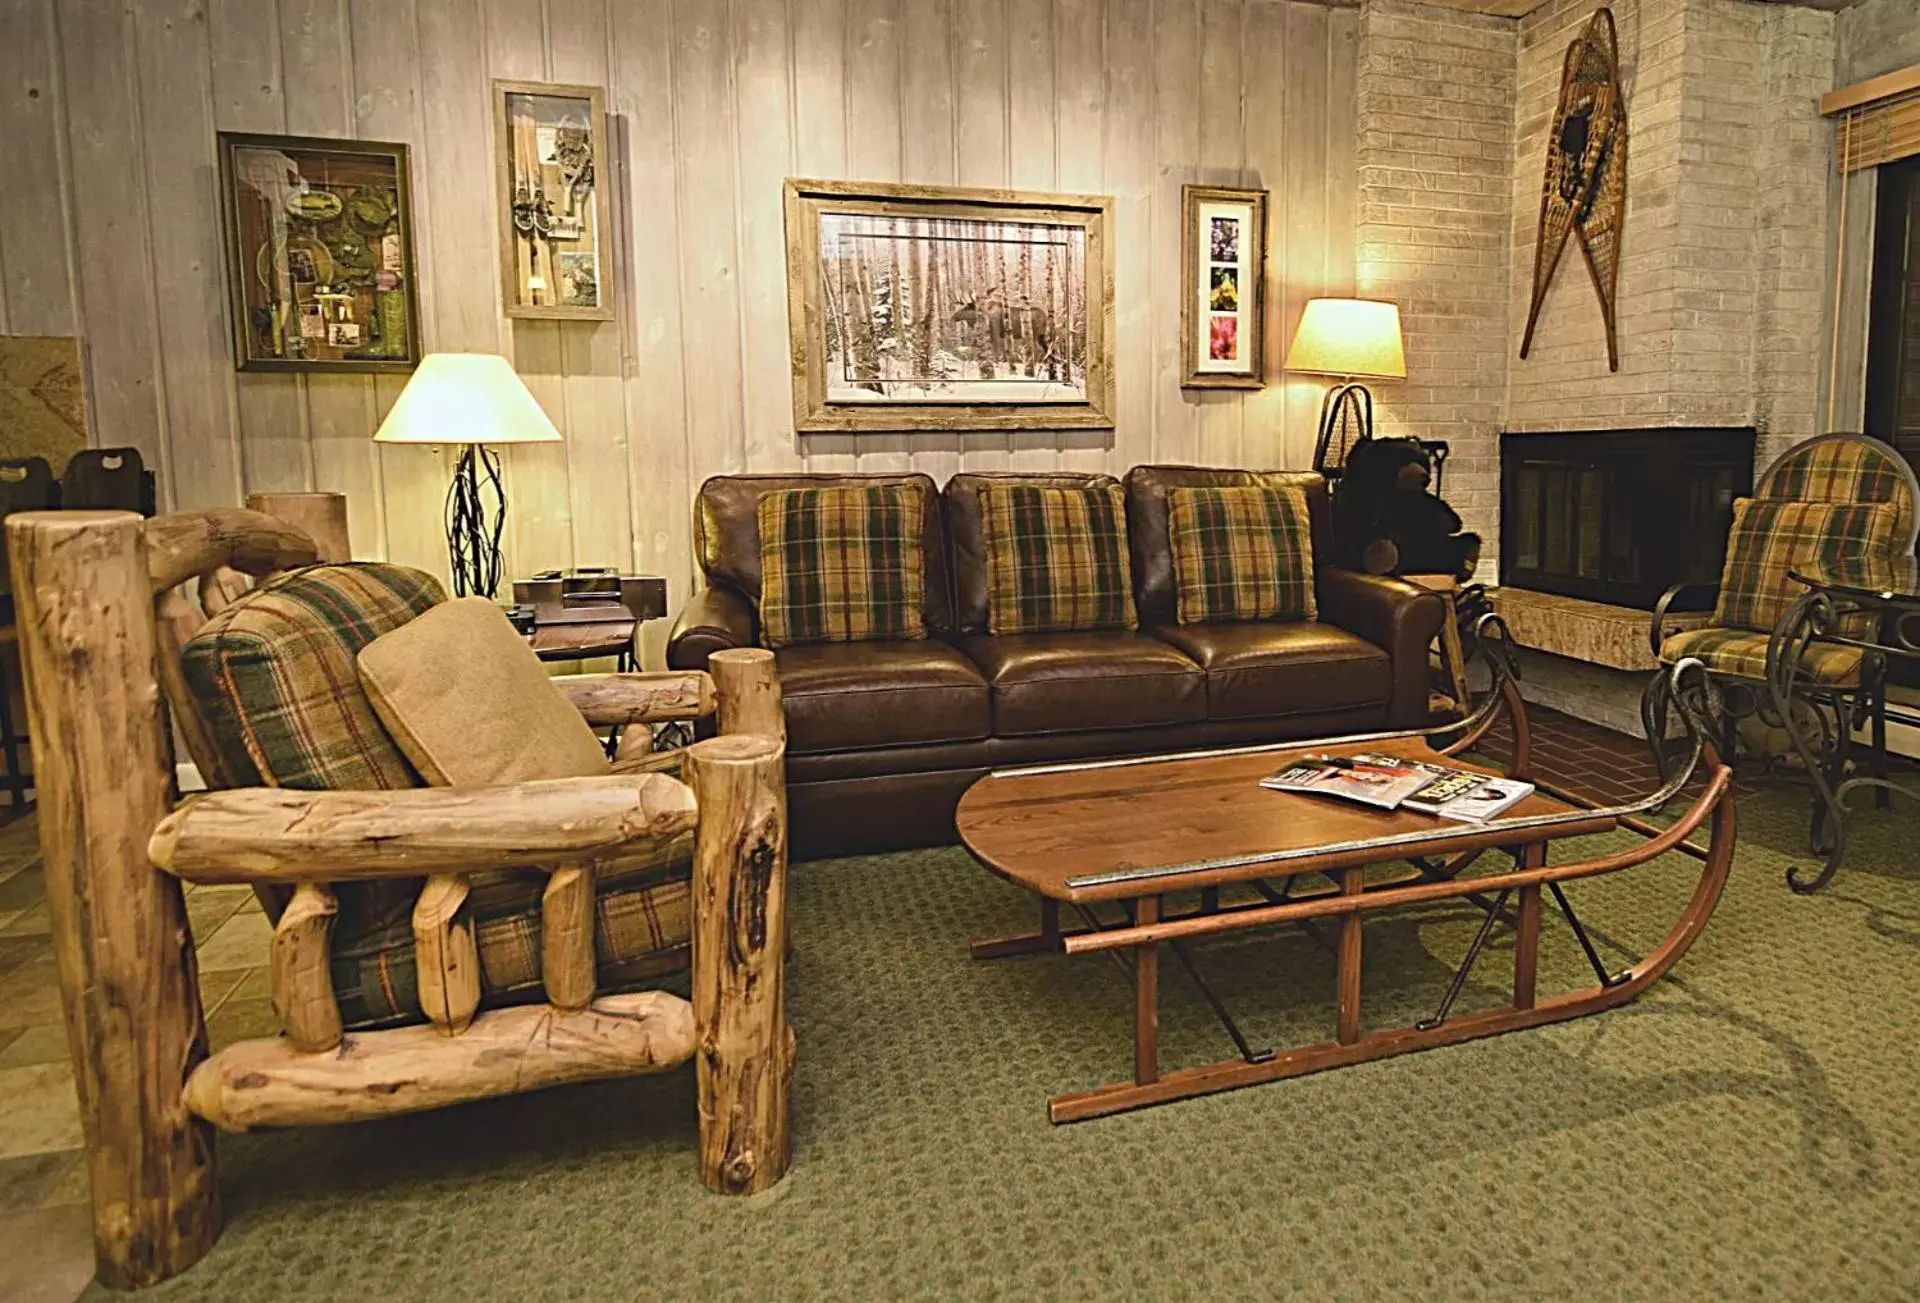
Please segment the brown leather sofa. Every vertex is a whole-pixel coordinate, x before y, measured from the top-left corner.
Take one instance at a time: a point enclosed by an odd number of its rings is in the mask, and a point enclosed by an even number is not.
[[[989,635],[980,491],[994,481],[1078,485],[1113,482],[1098,474],[961,473],[940,491],[925,474],[714,477],[701,487],[696,506],[695,555],[708,583],[681,612],[667,649],[674,668],[703,668],[713,650],[756,644],[760,574],[756,503],[770,489],[847,483],[919,483],[927,489],[925,640],[794,646],[776,653],[787,718],[791,839],[795,856],[845,854],[951,842],[954,808],[965,788],[993,766],[1108,757],[1418,725],[1426,719],[1428,647],[1444,615],[1438,596],[1403,581],[1317,567],[1318,622],[1179,625],[1167,528],[1168,492],[1174,487],[1274,483],[1302,487],[1309,500],[1316,557],[1331,555],[1327,485],[1318,474],[1143,465],[1125,476],[1129,539],[1140,630]]]

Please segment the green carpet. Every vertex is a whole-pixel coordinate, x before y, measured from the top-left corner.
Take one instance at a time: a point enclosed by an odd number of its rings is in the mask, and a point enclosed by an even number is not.
[[[1045,1096],[1127,1074],[1131,999],[1118,969],[1101,956],[970,963],[965,941],[1027,926],[1030,904],[956,849],[804,864],[793,871],[791,1011],[799,1039],[792,1175],[768,1196],[728,1201],[698,1186],[691,1072],[544,1093],[378,1124],[221,1138],[226,1234],[203,1263],[150,1298],[414,1299],[1399,1298],[1910,1298],[1920,1280],[1920,1134],[1913,1097],[1920,1081],[1920,867],[1911,808],[1861,815],[1850,864],[1822,897],[1791,896],[1781,874],[1805,837],[1802,799],[1768,793],[1741,801],[1741,853],[1715,919],[1675,973],[1635,1006],[1571,1023],[1056,1129],[1045,1120]],[[1292,929],[1205,947],[1202,962],[1259,1044],[1322,1039],[1331,1034],[1332,956]],[[1419,1017],[1435,1003],[1480,916],[1452,907],[1368,922],[1365,1003],[1372,1026]],[[1571,891],[1613,960],[1638,956],[1669,928],[1698,876],[1694,862],[1675,856]],[[1211,1061],[1231,1051],[1175,964],[1163,962],[1163,1066]],[[1574,988],[1587,974],[1569,933],[1548,908],[1541,993]],[[1484,958],[1461,1009],[1501,1003],[1512,950],[1500,939]]]

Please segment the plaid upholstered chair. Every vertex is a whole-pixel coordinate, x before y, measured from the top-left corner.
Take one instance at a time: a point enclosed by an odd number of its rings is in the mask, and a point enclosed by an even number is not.
[[[1751,498],[1738,501],[1713,617],[1705,626],[1675,633],[1666,630],[1667,612],[1691,585],[1675,585],[1658,602],[1651,622],[1651,648],[1665,667],[1686,656],[1700,659],[1724,691],[1722,754],[1732,755],[1733,728],[1740,716],[1772,709],[1764,689],[1768,643],[1775,626],[1805,589],[1788,575],[1792,566],[1852,556],[1893,558],[1913,555],[1920,524],[1920,484],[1902,454],[1865,434],[1833,433],[1812,438],[1786,451],[1761,473]],[[1828,762],[1836,778],[1849,761],[1851,729],[1870,721],[1872,729],[1871,769],[1883,776],[1886,764],[1885,664],[1882,658],[1856,647],[1814,643],[1801,661],[1801,695],[1831,710],[1837,723]],[[1662,761],[1667,709],[1660,672],[1643,699],[1643,717],[1657,757]],[[1818,841],[1824,806],[1815,801],[1813,834]],[[1863,637],[1872,629],[1842,626],[1841,634]]]
[[[111,1286],[148,1284],[191,1266],[220,1231],[209,1123],[225,1129],[354,1121],[578,1081],[667,1070],[697,1056],[701,1177],[722,1193],[756,1192],[779,1180],[787,1163],[786,1101],[793,1045],[784,1010],[785,805],[781,777],[784,730],[768,652],[716,655],[709,672],[583,676],[550,682],[498,611],[477,599],[448,603],[433,578],[399,565],[326,562],[308,534],[260,513],[226,510],[155,518],[112,512],[31,513],[8,520],[41,802],[41,837],[70,1038],[89,1145],[99,1274]],[[275,925],[268,965],[282,1035],[207,1051],[181,882],[252,884]],[[484,694],[517,674],[541,702],[507,703],[526,730],[485,760],[520,766],[559,711],[582,775],[464,787],[440,771],[479,735]],[[655,757],[643,739],[611,763],[587,726],[620,727],[645,740],[652,722],[717,715],[720,737]],[[174,808],[161,688],[196,765],[214,790]],[[443,727],[389,710],[410,681],[444,693]],[[460,655],[411,663],[428,626],[453,630]],[[649,987],[690,966],[692,1001]],[[492,623],[502,671],[487,670],[477,635]],[[327,553],[344,557],[344,504],[334,498],[339,530]],[[181,590],[197,575],[205,619]]]

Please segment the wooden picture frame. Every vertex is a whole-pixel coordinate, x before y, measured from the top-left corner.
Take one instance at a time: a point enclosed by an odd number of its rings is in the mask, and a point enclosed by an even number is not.
[[[610,222],[610,174],[606,165],[607,122],[603,89],[594,86],[495,79],[493,86],[494,143],[503,307],[508,318],[612,321],[616,281]]]
[[[1017,429],[1109,429],[1114,425],[1112,197],[789,178],[784,189],[795,426],[801,432],[951,431]]]
[[[240,371],[405,372],[417,365],[424,351],[420,337],[409,150],[405,143],[221,132],[217,144],[235,362]]]
[[[1185,185],[1182,191],[1182,388],[1263,388],[1264,384],[1265,337],[1264,324],[1268,191]]]

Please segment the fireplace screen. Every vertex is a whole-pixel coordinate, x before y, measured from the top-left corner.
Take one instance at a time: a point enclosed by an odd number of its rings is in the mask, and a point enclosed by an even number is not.
[[[1718,583],[1734,498],[1752,490],[1754,430],[1750,427],[1553,433],[1509,433],[1502,436],[1501,583],[1648,610],[1673,583]],[[1711,601],[1697,599],[1677,609],[1703,609]]]

